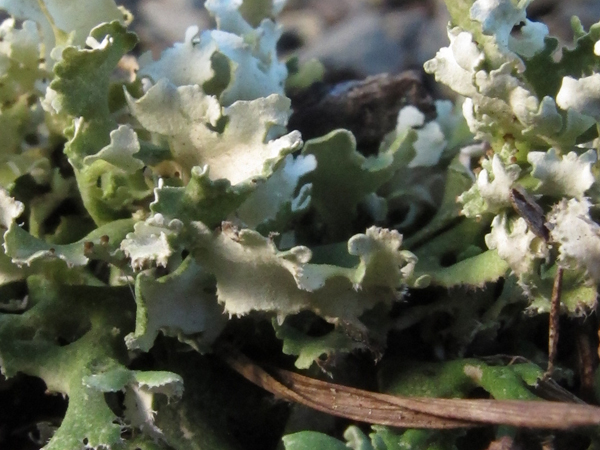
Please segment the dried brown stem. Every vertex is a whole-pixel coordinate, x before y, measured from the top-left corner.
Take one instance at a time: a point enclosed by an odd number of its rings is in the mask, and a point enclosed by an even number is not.
[[[555,277],[553,286],[549,319],[549,342],[548,340],[549,350],[548,365],[545,377],[551,377],[553,373],[557,352],[557,348],[559,336],[560,303],[561,297],[563,273],[563,269],[559,266]]]
[[[568,429],[574,427],[600,425],[600,408],[588,405],[541,401],[511,401],[422,398],[414,397],[402,397],[366,391],[314,379],[291,372],[279,369],[269,373],[244,356],[233,351],[222,351],[221,355],[225,362],[248,380],[280,398],[301,404],[332,415],[362,422],[408,428],[422,428],[439,429],[472,427],[493,424],[500,424],[521,427],[547,429]]]

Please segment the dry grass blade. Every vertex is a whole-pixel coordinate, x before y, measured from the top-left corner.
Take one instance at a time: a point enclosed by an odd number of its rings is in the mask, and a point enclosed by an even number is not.
[[[238,353],[227,352],[221,355],[226,363],[245,378],[260,387],[280,398],[305,405],[319,411],[336,416],[363,422],[407,428],[427,428],[442,429],[467,427],[477,425],[466,421],[434,416],[425,414],[383,401],[378,398],[381,394],[358,390],[339,385],[324,382],[285,371],[278,371],[281,381],[276,378],[244,356]]]
[[[516,401],[478,400],[401,397],[361,390],[318,380],[280,369],[274,370],[274,376],[239,353],[225,352],[221,356],[232,368],[253,383],[281,398],[298,403],[329,414],[362,422],[408,428],[431,428],[436,429],[457,428],[499,424],[530,428],[563,429],[585,426],[600,425],[600,408],[588,405],[542,401]]]

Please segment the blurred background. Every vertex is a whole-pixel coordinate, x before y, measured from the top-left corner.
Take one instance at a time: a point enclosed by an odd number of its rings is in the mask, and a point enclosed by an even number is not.
[[[282,57],[297,55],[301,61],[316,57],[326,66],[331,80],[356,79],[383,72],[397,73],[407,69],[420,69],[424,61],[433,57],[438,49],[448,43],[446,32],[448,17],[443,0],[289,0],[279,20],[285,29],[279,44]],[[203,7],[204,0],[127,0],[122,3],[136,16],[133,25],[141,40],[140,52],[151,50],[156,59],[161,51],[178,41],[182,41],[187,26],[196,25],[203,29],[214,27],[214,23]],[[529,20],[542,21],[548,25],[550,32],[568,44],[572,39],[570,20],[573,15],[579,16],[586,29],[592,24],[600,20],[600,0],[534,0],[528,8]]]

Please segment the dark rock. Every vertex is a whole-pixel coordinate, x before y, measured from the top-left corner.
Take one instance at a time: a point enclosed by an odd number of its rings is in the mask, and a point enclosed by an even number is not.
[[[301,130],[304,140],[320,136],[338,128],[344,128],[352,131],[356,138],[358,147],[364,154],[371,154],[376,152],[383,137],[395,128],[399,110],[406,105],[414,105],[430,117],[435,116],[435,107],[431,97],[422,84],[419,74],[415,72],[407,72],[397,75],[383,74],[372,76],[360,81],[349,81],[333,85],[318,83],[305,91],[291,96],[294,113],[290,119],[289,128]]]

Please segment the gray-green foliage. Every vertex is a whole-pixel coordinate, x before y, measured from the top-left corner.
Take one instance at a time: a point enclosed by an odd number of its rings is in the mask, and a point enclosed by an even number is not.
[[[600,226],[595,222],[600,80],[600,23],[586,32],[574,21],[575,46],[555,59],[556,40],[547,36],[546,26],[526,19],[527,1],[448,0],[450,42],[424,68],[463,97],[456,107],[447,101],[436,102],[437,118],[429,121],[415,106],[405,106],[375,155],[364,156],[350,131],[338,130],[306,142],[286,125],[292,112],[284,87],[304,88],[322,76],[323,67],[314,61],[300,67],[277,60],[276,43],[283,30],[274,20],[285,0],[208,0],[205,5],[216,20],[217,30],[188,29],[184,38],[154,61],[149,53],[139,58],[139,71],[124,76],[116,71],[138,40],[127,28],[132,17],[111,0],[66,3],[60,0],[0,0],[0,7],[13,17],[0,24],[0,225],[4,228],[0,261],[0,367],[5,378],[20,372],[42,378],[50,391],[69,396],[68,413],[44,449],[109,448],[236,448],[239,444],[223,430],[214,430],[206,404],[213,405],[209,369],[198,380],[180,363],[149,371],[130,369],[136,356],[151,351],[159,334],[177,338],[188,351],[208,352],[235,315],[271,324],[285,354],[297,356],[296,367],[306,369],[355,351],[382,352],[388,330],[401,331],[447,313],[453,322],[441,331],[452,342],[451,349],[460,358],[477,338],[495,336],[512,309],[546,312],[556,268],[564,267],[563,307],[571,315],[589,312],[595,304],[600,270]],[[399,394],[461,397],[480,387],[496,398],[534,398],[527,388],[541,372],[536,365],[494,366],[475,359],[449,359],[434,363],[387,361],[380,373],[381,388]],[[351,426],[342,440],[306,430],[283,437],[286,450],[350,448],[372,450],[409,448],[450,449],[464,432],[400,431],[375,426],[370,436]],[[542,206],[550,240],[541,239],[511,207],[511,191],[521,188]],[[104,394],[124,392],[123,411],[111,410]],[[429,288],[433,301],[421,305],[408,294]],[[425,326],[419,336],[428,346],[440,344]],[[331,327],[316,337],[309,329],[314,322]],[[397,319],[388,313],[400,303],[404,309]],[[500,294],[489,288],[499,280],[505,280]],[[188,395],[178,372],[185,373]]]

